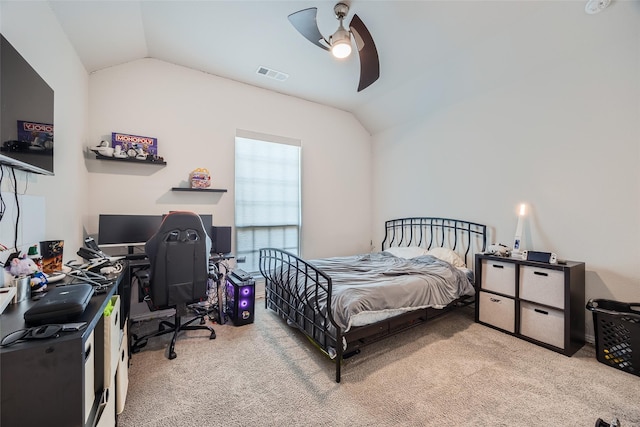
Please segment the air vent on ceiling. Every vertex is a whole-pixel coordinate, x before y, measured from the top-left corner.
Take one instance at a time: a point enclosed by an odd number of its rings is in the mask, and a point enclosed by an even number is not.
[[[280,81],[284,81],[288,79],[289,75],[263,66],[259,66],[259,67],[256,72],[260,75],[274,79]]]

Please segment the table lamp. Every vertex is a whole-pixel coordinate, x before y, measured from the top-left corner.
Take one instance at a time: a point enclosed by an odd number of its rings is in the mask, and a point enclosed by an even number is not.
[[[526,211],[526,206],[523,202],[520,206],[517,225],[514,239],[513,248],[511,255],[513,257],[518,257],[518,258],[522,256],[522,229],[523,219],[525,215]]]

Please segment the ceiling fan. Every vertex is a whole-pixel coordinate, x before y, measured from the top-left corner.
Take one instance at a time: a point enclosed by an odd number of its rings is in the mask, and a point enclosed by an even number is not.
[[[337,3],[334,7],[335,16],[339,21],[339,27],[327,40],[320,32],[316,21],[317,11],[315,7],[301,10],[293,13],[288,16],[289,21],[301,34],[315,45],[332,52],[336,58],[347,58],[351,52],[351,36],[355,41],[359,53],[360,65],[360,76],[358,92],[368,87],[379,78],[379,62],[377,49],[370,33],[360,18],[354,14],[348,30],[344,28],[343,21],[349,10],[349,6],[344,3]]]

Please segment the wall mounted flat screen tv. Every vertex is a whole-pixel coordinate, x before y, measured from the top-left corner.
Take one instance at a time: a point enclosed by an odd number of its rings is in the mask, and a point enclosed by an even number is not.
[[[0,164],[35,173],[47,175],[54,175],[53,123],[54,115],[54,91],[39,75],[9,42],[0,33]]]

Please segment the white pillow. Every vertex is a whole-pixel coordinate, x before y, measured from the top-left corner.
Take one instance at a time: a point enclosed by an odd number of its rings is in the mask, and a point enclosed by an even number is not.
[[[442,247],[437,247],[428,251],[427,254],[447,262],[451,264],[456,267],[466,267],[464,260],[460,257],[457,253],[450,249]]]
[[[408,247],[390,247],[384,251],[390,253],[397,257],[408,259],[413,258],[420,256],[426,255],[428,251],[424,248],[412,246]]]

